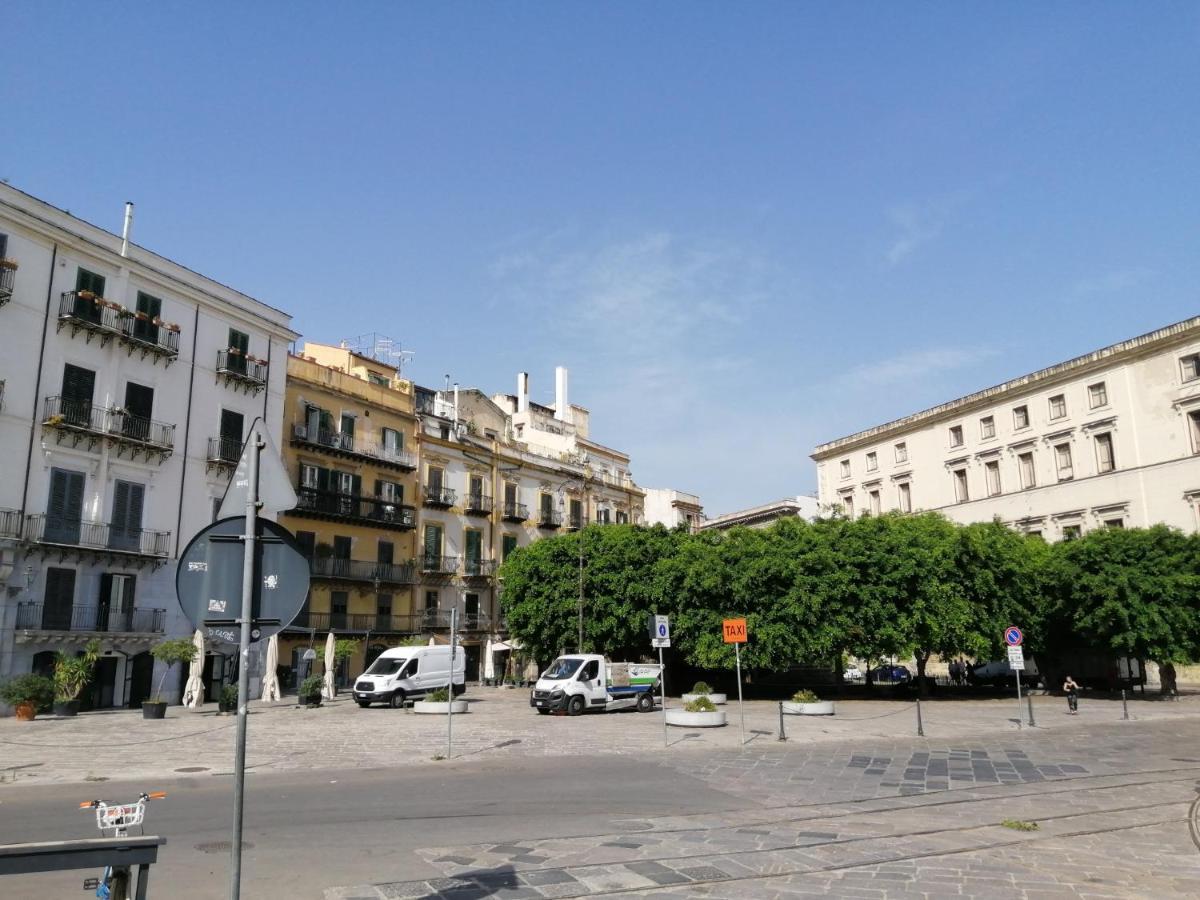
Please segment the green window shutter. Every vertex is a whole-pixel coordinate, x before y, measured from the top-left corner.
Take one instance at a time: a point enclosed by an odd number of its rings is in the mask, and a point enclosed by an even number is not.
[[[477,561],[481,560],[481,532],[472,530],[465,533],[465,537],[466,555],[467,559]]]
[[[105,285],[105,277],[82,268],[77,269],[77,276],[76,291],[91,291],[99,296],[103,296]]]
[[[426,525],[424,533],[424,552],[426,557],[441,556],[442,531],[439,526],[431,525]]]
[[[517,537],[513,535],[504,535],[502,539],[502,558],[507,559],[510,553],[517,548],[518,544]]]

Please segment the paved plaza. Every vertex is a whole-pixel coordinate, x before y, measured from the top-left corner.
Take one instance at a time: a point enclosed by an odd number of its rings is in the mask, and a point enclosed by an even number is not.
[[[472,712],[455,721],[454,757],[444,761],[446,721],[391,709],[362,710],[341,699],[319,710],[257,705],[250,721],[251,807],[267,817],[248,832],[257,847],[248,860],[249,896],[366,900],[387,898],[762,897],[941,898],[1200,897],[1197,807],[1200,793],[1200,698],[1131,702],[1127,721],[1120,702],[1085,698],[1079,716],[1067,716],[1062,698],[1035,697],[1036,728],[1016,727],[1016,700],[948,700],[921,704],[926,737],[916,736],[915,707],[900,701],[844,701],[832,719],[787,719],[787,741],[778,740],[778,706],[765,702],[747,703],[744,747],[736,704],[728,708],[731,725],[718,731],[670,729],[665,748],[661,714],[595,714],[577,718],[536,716],[521,691],[471,689]],[[225,813],[203,833],[186,834],[186,802],[206,811],[199,787],[227,785],[235,719],[173,708],[166,722],[143,722],[137,713],[105,713],[25,724],[0,721],[4,780],[0,793],[11,822],[66,790],[104,791],[96,782],[177,778],[181,806],[165,808],[158,820],[169,842],[161,869],[174,886],[163,896],[222,897],[225,857],[200,850],[217,844]],[[327,853],[297,858],[294,845],[313,842],[313,833],[326,833]],[[279,808],[300,810],[294,821],[266,811],[269,797]],[[19,893],[45,881],[13,882]],[[0,840],[22,839],[7,829]],[[387,797],[406,798],[390,809]]]

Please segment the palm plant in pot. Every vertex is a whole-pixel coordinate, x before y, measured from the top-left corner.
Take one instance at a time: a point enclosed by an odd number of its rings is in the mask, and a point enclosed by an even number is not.
[[[54,685],[50,678],[34,674],[26,674],[11,679],[0,685],[0,700],[14,708],[17,720],[32,721],[38,712],[49,708],[53,700],[54,692]]]
[[[63,651],[57,653],[53,675],[54,691],[54,703],[53,710],[56,715],[75,716],[78,712],[80,702],[78,697],[93,675],[95,663],[99,655],[99,644],[97,640],[91,640],[85,647],[81,654],[73,656]]]
[[[176,664],[189,663],[194,659],[198,649],[191,638],[178,638],[161,641],[151,649],[152,656],[164,666],[157,690],[153,696],[142,704],[144,719],[161,719],[165,717],[167,702],[163,699],[162,692],[167,676]]]

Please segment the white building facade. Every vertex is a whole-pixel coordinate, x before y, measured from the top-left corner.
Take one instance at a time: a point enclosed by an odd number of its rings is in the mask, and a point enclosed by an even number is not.
[[[1098,527],[1144,527],[1160,523],[1193,532],[1200,524],[1200,323],[1198,316],[906,417],[820,445],[815,450],[821,508],[854,515],[935,510],[960,523],[999,520],[1050,540],[1068,539]]]
[[[681,526],[692,532],[696,531],[704,520],[703,507],[700,498],[696,495],[667,488],[645,488],[645,512],[646,524],[661,524],[669,529],[674,529]]]
[[[7,186],[0,185],[0,256],[11,261],[11,293],[0,294],[0,374],[3,384],[0,444],[7,471],[0,481],[0,677],[29,671],[50,672],[55,650],[77,651],[94,637],[103,654],[84,699],[84,708],[137,705],[158,683],[148,648],[164,637],[191,633],[174,597],[175,562],[191,537],[212,520],[249,426],[262,416],[277,443],[281,433],[287,346],[294,337],[288,315]],[[178,695],[178,684],[171,678],[164,694]]]
[[[802,495],[743,509],[706,519],[698,526],[698,530],[711,530],[722,531],[737,527],[765,528],[782,519],[799,517],[811,522],[818,517],[820,507],[816,497]]]

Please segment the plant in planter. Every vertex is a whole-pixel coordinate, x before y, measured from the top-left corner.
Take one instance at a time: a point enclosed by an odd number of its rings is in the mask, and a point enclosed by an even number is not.
[[[222,687],[219,695],[218,704],[218,711],[220,714],[236,712],[238,703],[238,684],[227,684]]]
[[[12,270],[16,271],[19,267],[17,260],[10,258],[0,258],[0,269]]]
[[[165,717],[167,702],[162,697],[163,686],[168,675],[174,666],[181,663],[190,663],[195,657],[198,649],[191,638],[178,638],[161,641],[151,649],[151,653],[155,660],[163,664],[164,668],[155,694],[142,704],[143,717],[147,719],[161,719]]]
[[[438,703],[446,703],[450,702],[450,692],[448,688],[444,687],[432,691],[426,698],[429,702]]]
[[[834,715],[834,705],[832,701],[823,701],[811,690],[803,689],[795,693],[790,700],[782,704],[783,712],[792,715]]]
[[[26,674],[11,679],[0,685],[0,700],[9,705],[14,707],[16,719],[26,721],[32,721],[38,711],[43,711],[51,706],[54,695],[54,683],[48,678],[34,674]]]
[[[703,712],[716,712],[716,705],[705,696],[701,696],[689,702],[684,707],[685,711],[692,713]]]
[[[696,695],[692,700],[688,701],[682,709],[667,709],[666,714],[666,721],[668,725],[687,727],[718,727],[726,725],[726,715],[724,711],[718,709],[715,703],[706,695]]]
[[[423,714],[446,714],[452,712],[457,715],[468,711],[468,704],[466,700],[454,699],[449,687],[443,687],[432,691],[421,700],[414,702],[413,712]]]
[[[99,655],[99,644],[97,640],[91,640],[85,647],[81,655],[74,656],[62,651],[57,652],[53,677],[55,691],[53,711],[56,715],[76,716],[79,706],[79,695],[90,680],[93,674],[95,663]]]
[[[321,695],[323,680],[320,676],[310,675],[303,680],[300,685],[299,692],[300,697],[304,699],[308,708],[316,708],[321,706],[322,699]]]
[[[698,681],[693,686],[691,691],[682,695],[682,699],[685,705],[701,697],[707,698],[712,703],[718,705],[724,705],[727,701],[726,694],[714,692],[709,684],[703,681]]]

